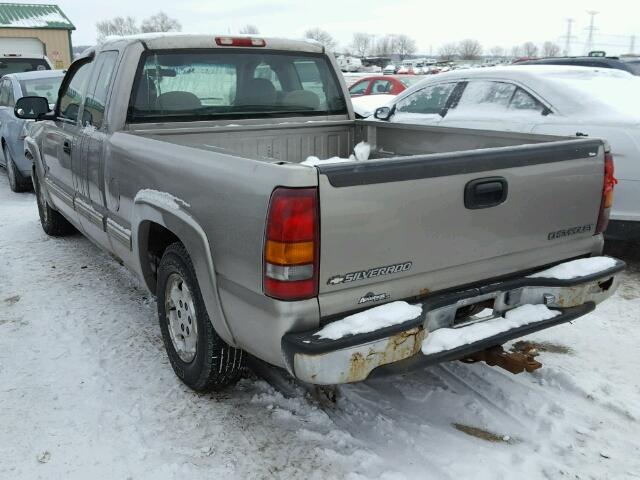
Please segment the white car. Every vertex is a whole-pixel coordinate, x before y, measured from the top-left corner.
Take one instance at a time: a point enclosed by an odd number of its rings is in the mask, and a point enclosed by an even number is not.
[[[383,72],[385,74],[394,74],[398,71],[398,67],[396,65],[392,64],[388,64],[388,65],[384,67]]]
[[[615,201],[608,233],[609,238],[640,240],[640,78],[619,70],[562,66],[528,65],[454,71],[427,78],[401,93],[386,108],[375,111],[376,119],[395,122],[558,135],[599,137],[607,140],[611,146],[615,164],[615,173],[619,182],[615,191]]]
[[[378,94],[374,95],[364,95],[351,98],[354,111],[359,117],[364,118],[371,116],[378,108],[387,105],[392,102],[396,95],[386,94]]]

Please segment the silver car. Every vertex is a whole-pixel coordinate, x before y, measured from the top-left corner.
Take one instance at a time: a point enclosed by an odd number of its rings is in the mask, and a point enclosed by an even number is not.
[[[59,88],[64,74],[64,70],[43,70],[10,74],[3,76],[0,80],[0,137],[2,152],[0,159],[0,164],[6,169],[11,189],[15,192],[31,189],[31,178],[32,162],[24,156],[24,139],[27,134],[28,120],[19,119],[14,114],[14,108],[16,100],[24,96],[35,96],[46,97],[52,105],[56,102]]]

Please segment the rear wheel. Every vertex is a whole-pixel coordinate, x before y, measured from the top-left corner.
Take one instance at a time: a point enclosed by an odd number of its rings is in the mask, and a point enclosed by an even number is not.
[[[63,236],[73,232],[74,228],[63,215],[50,207],[47,201],[45,193],[38,179],[36,171],[34,169],[32,177],[36,195],[39,214],[41,225],[46,234],[53,236]]]
[[[223,341],[214,330],[204,304],[191,260],[182,243],[176,242],[167,248],[162,258],[158,269],[157,298],[159,321],[165,347],[174,372],[188,387],[200,392],[219,390],[237,381],[241,373],[244,362],[243,351],[230,346]]]
[[[31,180],[22,176],[16,167],[12,157],[7,147],[3,145],[3,148],[2,148],[5,160],[7,174],[9,181],[10,187],[13,192],[23,192],[31,189]]]

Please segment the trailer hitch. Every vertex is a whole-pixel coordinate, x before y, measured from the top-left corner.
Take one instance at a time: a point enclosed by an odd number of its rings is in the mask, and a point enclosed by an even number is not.
[[[496,346],[475,353],[467,357],[460,360],[465,363],[474,363],[482,361],[491,366],[497,366],[510,372],[516,374],[526,371],[530,373],[542,367],[541,363],[535,360],[534,355],[530,353],[511,352],[507,352],[500,346]]]

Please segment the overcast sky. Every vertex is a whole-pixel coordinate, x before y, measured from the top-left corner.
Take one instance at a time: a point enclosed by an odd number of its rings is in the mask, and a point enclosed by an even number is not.
[[[161,10],[180,21],[185,32],[202,33],[234,33],[245,24],[255,24],[265,36],[301,37],[306,29],[317,26],[330,32],[342,46],[349,45],[353,32],[366,32],[372,34],[405,33],[416,39],[420,53],[436,53],[442,44],[467,38],[477,38],[487,50],[495,45],[507,48],[530,40],[539,43],[550,40],[564,46],[563,36],[566,32],[566,18],[574,18],[573,54],[583,53],[589,19],[587,9],[597,10],[595,46],[606,50],[610,53],[626,53],[629,49],[632,35],[638,35],[635,52],[640,52],[640,0],[531,0],[527,2],[512,0],[449,0],[439,1],[417,0],[368,0],[355,2],[346,0],[327,0],[310,2],[289,0],[260,2],[253,0],[214,1],[116,0],[99,2],[84,0],[58,0],[58,4],[77,27],[73,35],[73,44],[80,45],[94,44],[96,35],[95,21],[118,16],[132,16],[140,20]]]

